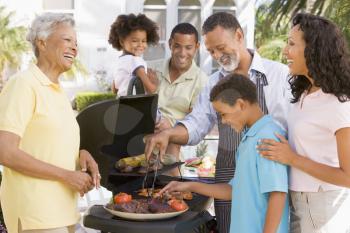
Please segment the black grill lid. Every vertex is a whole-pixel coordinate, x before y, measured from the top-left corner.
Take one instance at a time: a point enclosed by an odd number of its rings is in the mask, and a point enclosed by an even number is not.
[[[81,148],[89,151],[97,162],[102,176],[101,183],[104,187],[107,183],[110,172],[113,170],[114,163],[119,159],[125,157],[144,153],[145,144],[143,142],[143,137],[154,132],[155,120],[157,108],[158,95],[155,94],[151,95],[141,95],[120,97],[119,99],[104,101],[91,105],[78,114],[77,121],[80,127]]]
[[[141,95],[139,96],[129,96],[114,100],[110,100],[97,103],[90,106],[85,109],[77,115],[77,120],[80,127],[81,148],[89,151],[92,155],[98,164],[102,178],[100,183],[114,193],[120,191],[131,192],[139,188],[143,178],[134,174],[134,176],[122,175],[114,168],[114,164],[118,159],[128,156],[142,154],[145,146],[142,139],[147,134],[153,133],[154,128],[158,95]],[[113,216],[104,210],[102,206],[94,206],[90,208],[88,213],[84,217],[84,226],[100,230],[103,232],[116,232],[143,233],[149,231],[153,233],[180,233],[195,232],[193,231],[213,217],[206,211],[202,212],[209,199],[206,197],[196,195],[194,199],[188,203],[190,207],[189,211],[175,218],[153,222],[137,222],[120,219]],[[170,177],[166,178],[165,183],[175,178]],[[162,180],[162,175],[158,177]]]

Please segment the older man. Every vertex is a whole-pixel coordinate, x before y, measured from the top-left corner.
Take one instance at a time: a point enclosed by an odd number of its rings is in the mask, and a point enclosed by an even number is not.
[[[147,143],[145,151],[147,156],[149,155],[155,146],[159,147],[161,155],[165,154],[165,149],[169,142],[183,145],[188,144],[192,145],[196,144],[208,134],[215,124],[218,124],[219,132],[219,145],[216,163],[216,175],[215,179],[216,183],[226,183],[230,181],[234,174],[235,166],[234,158],[237,147],[241,139],[242,135],[234,132],[229,126],[222,124],[221,120],[211,105],[209,99],[209,93],[213,86],[228,73],[237,72],[245,74],[256,84],[259,103],[265,114],[271,114],[280,124],[286,128],[286,116],[289,104],[289,95],[287,78],[288,76],[288,69],[285,65],[265,59],[261,58],[257,52],[247,49],[244,42],[244,36],[242,28],[236,18],[231,14],[224,12],[219,12],[210,16],[204,23],[202,29],[206,48],[214,59],[220,64],[221,68],[218,72],[212,74],[207,85],[200,94],[198,101],[189,115],[188,115],[173,128],[162,131],[147,138]],[[218,223],[218,229],[220,233],[225,233],[229,232],[230,219],[230,202],[215,200],[215,211]]]

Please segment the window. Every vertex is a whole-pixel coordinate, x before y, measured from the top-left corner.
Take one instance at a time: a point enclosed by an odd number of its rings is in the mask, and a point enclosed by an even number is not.
[[[158,45],[154,46],[149,46],[147,50],[144,54],[144,59],[147,61],[157,60],[165,58],[166,42],[166,6],[164,1],[162,0],[146,0],[144,6],[144,14],[159,25],[159,32],[160,40]]]
[[[46,10],[70,10],[74,9],[74,0],[59,0],[61,1],[53,0],[43,0],[43,9]]]
[[[234,15],[236,15],[236,8],[234,5],[234,1],[232,0],[216,0],[213,6],[213,13],[219,12],[223,12],[222,11],[231,13]],[[213,58],[212,65],[212,74],[220,68],[220,66]]]
[[[43,0],[43,10],[46,12],[55,12],[66,13],[70,14],[74,16],[74,10],[75,6],[74,4],[74,0],[59,0],[61,1],[53,0]]]
[[[201,6],[199,1],[197,0],[182,0],[179,2],[178,11],[178,23],[182,23],[186,22],[191,24],[198,30],[199,36],[199,41],[201,41],[201,24],[202,26],[201,19]],[[196,55],[195,60],[198,65],[200,64],[200,56],[199,51]]]
[[[213,5],[211,6],[212,2],[206,0],[202,5],[200,0],[179,0],[178,3],[174,3],[178,1],[152,0],[146,0],[144,4],[144,13],[153,20],[158,23],[160,30],[160,42],[158,46],[152,47],[149,48],[144,55],[145,61],[165,59],[167,47],[167,38],[165,37],[171,33],[165,30],[172,30],[168,27],[179,23],[186,22],[190,23],[196,27],[199,33],[199,39],[201,42],[201,28],[203,23],[201,20],[202,17],[208,17],[208,11],[204,11],[205,8],[210,7],[213,13],[222,11],[229,12],[236,16],[236,8],[234,0],[215,0]],[[219,69],[217,62],[213,60],[212,62],[202,62],[202,69],[209,74]],[[177,13],[177,21],[173,22],[168,18],[169,22],[167,22],[167,4],[175,5],[169,10],[176,15]],[[196,63],[199,64],[202,57],[205,61],[211,58],[203,55],[203,48],[197,55],[195,59]],[[204,46],[203,42],[200,46]]]
[[[179,23],[186,22],[190,23],[194,26],[199,30],[199,34],[201,34],[200,30],[201,28],[201,6],[199,1],[197,0],[182,0],[179,2],[178,11],[178,19]]]

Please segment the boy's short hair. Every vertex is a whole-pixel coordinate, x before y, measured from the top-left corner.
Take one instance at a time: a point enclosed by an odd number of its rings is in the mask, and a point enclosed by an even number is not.
[[[251,103],[257,103],[257,96],[256,87],[254,83],[246,76],[241,74],[234,73],[226,76],[215,85],[212,89],[210,93],[210,102],[218,101],[222,102],[231,106],[235,105],[236,102],[239,98],[247,101]]]
[[[173,39],[175,34],[175,33],[191,35],[195,35],[196,44],[198,42],[199,38],[198,32],[197,30],[192,24],[188,23],[179,23],[173,28],[171,34],[170,39]]]

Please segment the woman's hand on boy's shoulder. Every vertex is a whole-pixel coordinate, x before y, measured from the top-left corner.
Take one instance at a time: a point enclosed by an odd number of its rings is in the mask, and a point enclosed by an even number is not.
[[[260,139],[258,144],[257,147],[258,153],[263,157],[270,160],[278,162],[283,164],[290,165],[292,164],[297,155],[291,148],[286,138],[282,135],[276,133],[277,138],[281,141],[277,141],[273,139]]]

